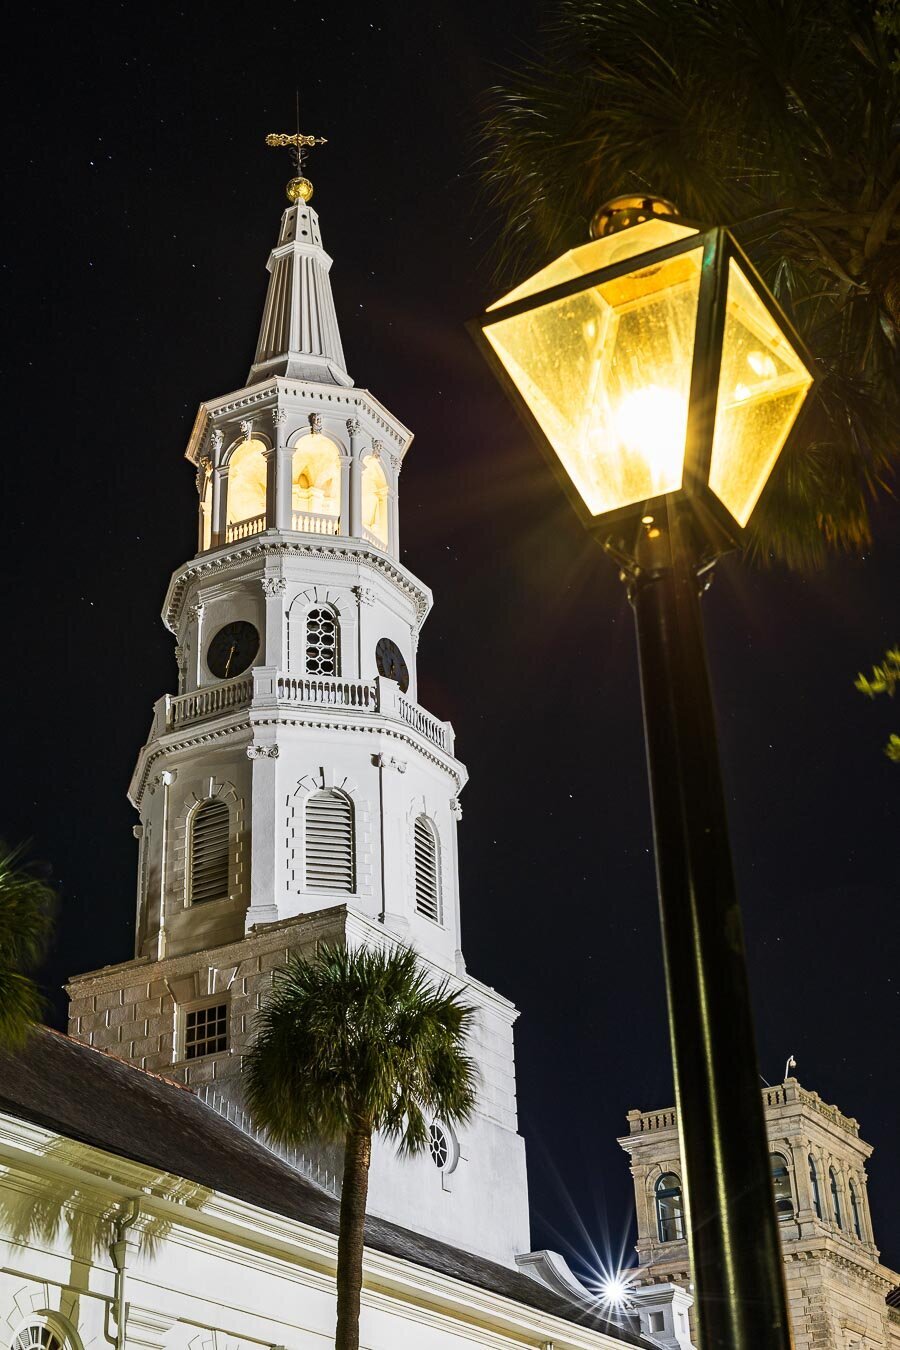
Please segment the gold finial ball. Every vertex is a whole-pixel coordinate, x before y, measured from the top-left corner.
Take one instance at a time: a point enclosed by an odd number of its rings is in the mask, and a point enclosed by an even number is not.
[[[593,239],[599,239],[643,223],[653,218],[674,218],[680,215],[675,205],[666,199],[654,196],[621,195],[607,202],[595,212],[590,223],[589,235]]]
[[[286,194],[288,199],[292,204],[298,201],[309,202],[313,194],[313,185],[309,179],[302,176],[291,178],[286,187]]]

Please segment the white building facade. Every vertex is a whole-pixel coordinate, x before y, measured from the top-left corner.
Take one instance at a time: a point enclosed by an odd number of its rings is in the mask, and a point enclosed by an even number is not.
[[[283,213],[255,359],[244,388],[201,404],[187,450],[199,491],[198,553],[172,576],[162,615],[175,641],[179,690],[159,700],[129,788],[140,817],[135,959],[74,979],[69,987],[71,1035],[147,1069],[178,1077],[238,1119],[242,1110],[241,1063],[275,970],[291,952],[313,953],[318,942],[411,943],[436,981],[447,978],[478,1011],[471,1049],[481,1076],[476,1114],[459,1134],[436,1120],[429,1155],[408,1163],[376,1142],[371,1175],[371,1212],[512,1266],[530,1244],[524,1146],[517,1127],[512,1004],[468,975],[462,955],[456,834],[466,770],[455,754],[453,728],[417,703],[417,637],[432,605],[430,591],[398,561],[398,484],[411,433],[347,373],[316,211],[300,200]],[[313,1150],[297,1163],[330,1187],[339,1187],[339,1160],[327,1150]]]

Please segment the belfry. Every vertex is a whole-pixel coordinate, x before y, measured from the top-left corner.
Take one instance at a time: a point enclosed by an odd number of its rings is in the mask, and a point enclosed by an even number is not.
[[[135,959],[71,980],[71,1036],[144,1068],[182,1079],[229,1119],[255,1135],[241,1098],[241,1059],[252,1039],[255,1013],[288,953],[313,952],[319,942],[411,943],[434,979],[449,978],[479,1012],[472,1054],[480,1069],[478,1113],[459,1136],[440,1120],[432,1124],[430,1155],[402,1162],[388,1145],[375,1144],[369,1209],[378,1216],[511,1266],[529,1246],[524,1144],[517,1132],[513,1031],[516,1009],[467,973],[461,948],[456,836],[466,770],[455,754],[453,728],[420,705],[417,694],[416,642],[432,603],[430,591],[399,560],[398,480],[413,436],[371,393],[356,386],[347,370],[319,222],[300,160],[268,265],[269,283],[254,361],[244,387],[200,404],[187,449],[199,496],[197,553],[174,572],[164,601],[163,620],[175,642],[178,690],[159,699],[129,787],[140,820]],[[329,1150],[313,1148],[288,1160],[305,1175],[336,1193],[340,1164]]]

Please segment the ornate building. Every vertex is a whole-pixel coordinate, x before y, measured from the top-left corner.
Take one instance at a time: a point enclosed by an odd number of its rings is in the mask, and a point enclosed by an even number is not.
[[[873,1149],[860,1138],[858,1122],[801,1087],[795,1078],[787,1078],[782,1085],[763,1089],[776,1208],[780,1222],[790,1312],[796,1350],[900,1350],[900,1312],[887,1298],[900,1282],[900,1276],[879,1263],[868,1203],[866,1164]],[[673,1347],[688,1330],[689,1313],[672,1292],[674,1286],[688,1287],[690,1279],[681,1183],[682,1174],[676,1113],[671,1109],[653,1112],[630,1111],[628,1117],[629,1133],[618,1141],[630,1157],[634,1182],[638,1234],[636,1284],[644,1301],[658,1282],[666,1289],[650,1330],[670,1334]]]
[[[71,981],[70,1034],[139,1066],[179,1078],[237,1121],[244,1121],[240,1068],[256,1010],[289,952],[312,952],[318,942],[411,942],[436,979],[449,977],[479,1013],[472,1051],[482,1076],[477,1113],[463,1132],[434,1121],[430,1156],[401,1162],[391,1148],[376,1145],[371,1174],[371,1212],[510,1265],[530,1244],[524,1149],[517,1127],[513,1032],[516,1011],[508,1001],[467,974],[461,948],[456,835],[466,771],[455,755],[453,728],[418,704],[416,662],[417,637],[433,603],[428,588],[399,562],[398,484],[412,433],[371,394],[356,387],[346,368],[317,214],[302,196],[286,209],[268,265],[270,277],[255,358],[244,387],[200,405],[186,453],[197,474],[198,553],[173,573],[162,617],[175,642],[179,690],[159,700],[131,782],[130,797],[140,816],[135,959]],[[338,1159],[321,1149],[294,1158],[295,1165],[333,1189]]]

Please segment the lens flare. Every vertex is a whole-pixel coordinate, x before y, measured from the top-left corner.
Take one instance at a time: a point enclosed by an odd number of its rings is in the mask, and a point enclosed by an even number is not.
[[[620,445],[632,455],[637,455],[648,466],[653,483],[661,486],[680,479],[687,424],[687,401],[674,389],[652,384],[630,390],[613,409],[614,428]]]

